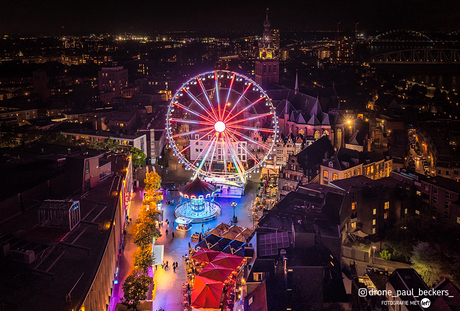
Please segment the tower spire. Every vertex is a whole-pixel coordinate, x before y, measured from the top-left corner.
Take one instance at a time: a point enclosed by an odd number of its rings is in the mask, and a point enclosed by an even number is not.
[[[296,72],[295,88],[294,89],[296,95],[299,91],[298,80],[298,68],[296,71]]]

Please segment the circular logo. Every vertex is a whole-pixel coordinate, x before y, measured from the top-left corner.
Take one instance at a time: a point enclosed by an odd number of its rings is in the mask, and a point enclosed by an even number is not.
[[[430,299],[426,298],[423,298],[420,303],[420,306],[425,309],[429,307],[430,307],[431,303]]]
[[[367,296],[367,288],[359,288],[358,291],[358,296],[362,298],[368,297]]]

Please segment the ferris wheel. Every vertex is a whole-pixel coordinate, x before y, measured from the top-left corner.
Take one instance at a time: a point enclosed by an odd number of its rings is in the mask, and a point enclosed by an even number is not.
[[[186,169],[194,171],[194,177],[204,177],[210,179],[221,179],[245,182],[248,175],[259,170],[266,165],[266,161],[271,159],[279,131],[276,112],[271,100],[264,90],[253,80],[239,73],[222,70],[217,70],[203,73],[191,78],[178,89],[169,104],[166,119],[166,131],[170,146],[174,154],[179,158],[179,162],[184,164]]]

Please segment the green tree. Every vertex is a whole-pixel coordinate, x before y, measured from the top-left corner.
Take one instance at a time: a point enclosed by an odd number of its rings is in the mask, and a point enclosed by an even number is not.
[[[142,247],[138,247],[134,254],[134,266],[139,267],[137,268],[144,272],[142,273],[147,273],[149,267],[153,265],[155,258],[152,252],[152,244],[150,244]]]
[[[136,224],[133,239],[134,237],[134,242],[137,246],[141,247],[146,245],[151,244],[157,230],[156,226],[153,219],[149,218],[139,218],[136,220]]]
[[[430,287],[437,282],[440,276],[441,268],[441,262],[440,258],[439,253],[426,242],[420,242],[414,249],[413,254],[411,260],[413,267],[420,275],[427,285]]]
[[[390,260],[391,258],[391,253],[390,253],[386,250],[382,250],[380,253],[381,258],[385,260]]]
[[[107,140],[102,143],[101,142],[102,148],[103,149],[112,151],[116,151],[117,150],[119,146],[118,142],[111,137],[110,136]]]
[[[132,157],[133,168],[135,169],[141,166],[146,163],[145,162],[146,156],[143,151],[135,147],[131,147],[130,152],[132,156]]]
[[[140,301],[146,299],[149,286],[153,281],[151,277],[141,274],[142,275],[132,274],[127,277],[122,286],[124,295],[122,302],[125,305],[129,308],[136,308]]]

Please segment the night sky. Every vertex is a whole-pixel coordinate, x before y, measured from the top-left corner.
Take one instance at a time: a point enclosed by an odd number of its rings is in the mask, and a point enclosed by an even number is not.
[[[347,30],[354,29],[353,22],[360,22],[358,29],[366,31],[400,29],[427,30],[460,30],[460,1],[452,0],[336,0],[294,1],[290,0],[264,1],[223,1],[219,0],[211,1],[205,0],[189,1],[127,0],[123,1],[117,0],[110,1],[104,0],[41,0],[5,0],[0,2],[0,33],[43,34],[77,34],[111,32],[113,33],[130,32],[150,34],[157,31],[174,30],[237,30],[261,31],[266,6],[270,8],[270,16],[273,28],[284,30],[336,30],[335,21],[342,21],[340,29]]]

